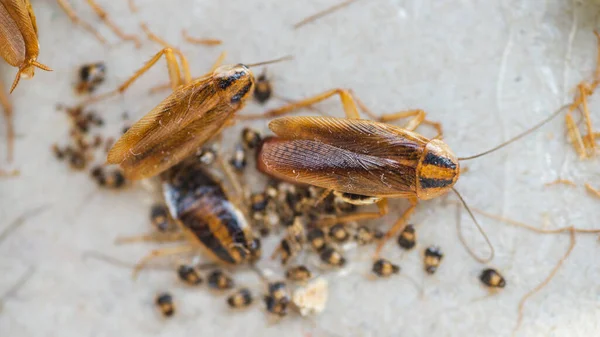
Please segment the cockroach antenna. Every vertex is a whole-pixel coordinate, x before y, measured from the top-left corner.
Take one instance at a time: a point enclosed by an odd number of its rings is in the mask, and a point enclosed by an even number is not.
[[[292,55],[288,55],[283,57],[267,61],[260,62],[251,64],[246,64],[246,67],[254,67],[271,64],[277,63],[285,61],[292,60],[293,58],[293,56]]]
[[[524,137],[532,133],[546,124],[561,114],[563,111],[572,105],[568,104],[561,107],[557,110],[551,115],[545,119],[529,129],[498,145],[490,149],[475,155],[468,156],[464,157],[459,157],[458,160],[463,161],[474,159],[488,154],[496,151]]]

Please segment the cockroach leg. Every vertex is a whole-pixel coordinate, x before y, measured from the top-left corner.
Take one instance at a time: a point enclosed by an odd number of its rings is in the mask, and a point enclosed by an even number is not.
[[[5,119],[6,126],[7,148],[7,159],[10,163],[13,159],[14,141],[15,134],[14,134],[13,111],[12,106],[5,92],[4,85],[0,81],[0,106],[2,107]]]
[[[289,104],[293,103],[296,101],[277,94],[272,94],[273,97],[283,101]],[[312,106],[307,106],[306,109],[317,113],[322,116],[325,116],[330,117],[330,115]]]
[[[8,171],[0,169],[0,177],[16,177],[20,175],[20,171],[15,169]]]
[[[86,30],[94,35],[102,44],[106,44],[107,42],[93,27],[86,22],[80,19],[69,4],[64,0],[56,0],[59,5],[71,20],[75,24],[82,26]]]
[[[584,138],[584,142],[586,146],[587,154],[588,156],[594,154],[596,149],[595,142],[593,138],[593,133],[594,133],[591,120],[590,113],[588,107],[587,100],[587,96],[591,94],[591,90],[585,84],[580,84],[578,87],[580,93],[582,110],[583,110],[583,114],[586,125],[587,130],[587,134]]]
[[[244,193],[245,187],[243,187],[241,183],[234,173],[232,172],[231,167],[224,159],[224,156],[220,153],[217,157],[217,162],[225,174],[227,178],[233,187],[236,195],[235,198],[231,198],[234,204],[239,205],[241,200],[244,200]],[[227,197],[230,198],[230,196]]]
[[[214,72],[218,67],[222,65],[224,61],[227,54],[225,51],[224,51],[220,53],[220,54],[216,61],[215,61],[210,69],[210,72]]]
[[[222,52],[212,66],[209,71],[214,72],[218,67],[222,65],[227,54],[226,52]],[[152,94],[160,91],[165,90],[171,87],[171,84],[163,84],[158,86],[157,86],[150,89],[150,93]],[[198,79],[200,77],[192,79],[194,81]]]
[[[414,117],[408,121],[403,128],[413,132],[420,124],[424,124],[432,126],[437,131],[437,135],[433,138],[441,139],[443,136],[443,131],[442,127],[440,123],[431,121],[426,119],[426,115],[425,111],[418,109],[414,110],[409,110],[396,113],[386,114],[382,115],[379,119],[379,121],[384,122],[392,122],[396,120],[409,117]]]
[[[379,258],[379,255],[386,242],[402,231],[406,225],[408,219],[414,211],[418,203],[417,199],[412,199],[411,197],[410,201],[411,205],[388,231],[385,235],[379,242],[376,249],[375,255],[375,259]]]
[[[580,159],[587,158],[585,147],[580,133],[573,119],[572,115],[569,113],[565,115],[565,119],[567,127],[567,131],[570,139]]]
[[[600,190],[597,189],[593,187],[588,183],[585,183],[585,187],[587,191],[598,198],[600,198]]]
[[[123,40],[128,40],[134,42],[138,49],[141,45],[139,38],[137,36],[129,34],[124,34],[122,30],[116,26],[108,16],[108,14],[93,0],[86,0],[90,6],[101,20],[118,36]]]
[[[356,104],[351,94],[348,90],[336,88],[325,92],[321,94],[292,103],[279,108],[268,111],[263,114],[249,115],[238,115],[237,118],[244,120],[277,117],[297,110],[303,108],[311,106],[335,95],[339,95],[347,118],[354,119],[358,119],[360,118]]]
[[[177,48],[171,45],[150,31],[148,27],[145,23],[141,23],[140,25],[143,30],[147,35],[149,39],[160,44],[163,48],[167,48],[171,49],[174,53],[178,55],[180,59],[181,66],[183,69],[183,73],[184,77],[182,81],[185,84],[192,82],[191,74],[188,61],[184,54]]]
[[[128,4],[129,8],[132,13],[137,13],[138,11],[138,9],[134,1],[135,0],[128,0]]]
[[[138,262],[135,266],[132,277],[136,279],[139,273],[146,265],[149,261],[159,257],[181,254],[182,253],[187,253],[195,251],[197,248],[188,244],[188,245],[177,246],[173,247],[163,248],[154,250],[147,255]]]
[[[326,189],[326,190],[322,192],[322,193],[319,197],[314,203],[314,205],[315,207],[319,205],[322,202],[333,192],[335,192],[331,189]]]
[[[105,99],[122,93],[136,80],[153,66],[157,63],[160,58],[164,55],[167,63],[171,85],[174,90],[181,85],[181,78],[178,64],[174,54],[177,53],[181,53],[178,50],[169,48],[164,48],[152,57],[142,68],[138,70],[125,82],[116,89],[112,91],[96,96],[91,97],[83,102],[82,105],[85,105]]]
[[[547,186],[546,187],[560,184],[572,186],[576,186],[576,185],[573,181],[566,179],[558,179],[548,183],[545,183],[544,186]]]
[[[127,237],[120,237],[115,240],[115,244],[126,244],[138,242],[173,242],[180,241],[185,239],[185,234],[180,232],[174,233],[167,233],[155,232],[157,233],[152,233],[144,235],[131,236]]]
[[[218,39],[205,39],[192,37],[188,34],[186,29],[182,30],[182,35],[185,40],[190,43],[197,44],[199,44],[209,46],[214,46],[222,44],[222,41]]]
[[[362,102],[352,90],[349,91],[352,97],[362,112],[367,115],[373,120],[386,123],[393,122],[397,120],[409,117],[414,117],[402,128],[413,131],[421,124],[426,124],[432,126],[437,132],[436,138],[441,139],[443,136],[443,130],[441,124],[426,119],[426,112],[421,109],[408,110],[394,113],[385,114],[378,116]]]
[[[330,218],[324,218],[319,220],[317,224],[321,227],[326,227],[331,226],[338,223],[342,223],[373,219],[380,218],[384,216],[388,213],[388,201],[384,198],[377,202],[378,212],[363,212],[351,214],[343,216],[336,217]]]

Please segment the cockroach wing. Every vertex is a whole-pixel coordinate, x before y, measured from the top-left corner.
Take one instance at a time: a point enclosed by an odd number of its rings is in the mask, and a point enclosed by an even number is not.
[[[428,139],[418,134],[393,125],[366,120],[326,117],[303,117],[285,117],[276,119],[270,122],[269,127],[276,135],[288,139],[302,139],[319,141],[343,149],[348,150],[355,153],[394,160],[408,166],[416,166],[418,161],[422,154]]]
[[[217,134],[236,110],[218,95],[212,82],[206,79],[199,79],[185,86],[179,88],[145,116],[133,125],[115,144],[108,154],[107,163],[114,164],[120,164],[126,176],[131,179],[139,179],[151,177],[164,171],[193,153],[199,147],[213,136]]]
[[[0,6],[1,4],[17,27],[19,38],[23,40],[25,47],[26,56],[30,59],[36,59],[39,53],[39,44],[37,36],[37,29],[35,16],[28,0],[0,0]],[[5,49],[3,45],[1,49]]]
[[[369,196],[392,197],[407,198],[416,195],[416,169],[393,160],[354,152],[336,147],[319,141],[301,139],[297,140],[288,140],[280,138],[271,138],[264,141],[260,151],[258,161],[259,169],[278,178],[294,183],[304,183],[338,191]]]
[[[2,57],[9,65],[17,67],[24,62],[26,49],[25,42],[17,25],[11,17],[7,10],[5,9],[4,5],[0,4],[0,54]]]

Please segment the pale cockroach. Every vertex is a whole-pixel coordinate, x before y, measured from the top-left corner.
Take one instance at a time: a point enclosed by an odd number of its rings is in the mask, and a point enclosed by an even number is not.
[[[48,67],[36,61],[40,51],[39,50],[38,33],[36,19],[34,12],[29,0],[0,0],[0,47],[0,54],[5,61],[12,66],[18,68],[18,70],[9,92],[12,93],[18,84],[21,78],[30,78],[34,76],[35,67],[48,71],[52,70]],[[3,109],[6,122],[7,134],[7,144],[8,148],[7,155],[8,160],[12,162],[15,135],[12,116],[12,107],[4,91],[3,86],[0,86],[0,104]]]
[[[418,200],[428,200],[445,194],[451,190],[455,192],[471,216],[478,228],[482,230],[464,201],[453,187],[460,175],[459,160],[473,159],[497,150],[529,134],[559,115],[567,106],[561,108],[536,126],[492,149],[473,156],[458,158],[442,140],[438,139],[442,134],[441,125],[425,119],[425,111],[413,110],[377,117],[347,90],[333,89],[322,94],[265,113],[261,117],[275,117],[314,104],[336,94],[340,96],[347,118],[319,117],[281,117],[270,122],[269,127],[277,136],[264,141],[258,155],[258,168],[264,173],[289,182],[313,185],[340,193],[365,196],[356,202],[363,205],[367,201],[378,204],[379,212],[363,212],[320,221],[325,225],[358,220],[379,218],[387,213],[387,198],[403,198],[411,201],[411,206],[392,227],[378,245],[377,256],[386,241],[402,230],[417,204]],[[438,136],[431,140],[413,131],[423,122],[437,128]],[[384,123],[407,117],[413,117],[404,127]],[[359,116],[357,103],[361,110],[379,121],[362,120]],[[491,250],[489,259],[493,258],[493,249],[488,238],[484,236]],[[357,198],[346,198],[349,203]],[[480,261],[488,260],[476,257]]]
[[[107,163],[120,165],[128,179],[136,180],[154,176],[166,170],[192,154],[206,142],[221,131],[238,111],[242,109],[254,90],[255,79],[250,67],[279,62],[290,58],[290,56],[270,61],[247,65],[240,64],[219,66],[224,53],[213,67],[211,72],[196,79],[192,79],[186,58],[180,51],[149,32],[146,26],[142,26],[151,39],[162,44],[164,48],[160,51],[130,78],[115,90],[86,100],[81,104],[87,104],[122,93],[137,79],[159,61],[162,56],[166,58],[171,86],[173,92],[151,111],[134,124],[113,146],[107,155]],[[179,56],[183,70],[182,76],[175,55]]]

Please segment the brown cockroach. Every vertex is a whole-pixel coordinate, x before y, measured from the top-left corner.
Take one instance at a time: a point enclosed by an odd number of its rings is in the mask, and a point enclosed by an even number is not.
[[[107,163],[120,165],[128,178],[133,180],[151,177],[164,171],[194,152],[223,128],[238,110],[243,108],[254,87],[254,76],[248,67],[260,64],[246,65],[241,64],[220,66],[211,73],[194,80],[188,78],[180,85],[177,65],[174,60],[173,50],[166,48],[160,52],[143,68],[115,92],[122,92],[138,77],[160,58],[164,54],[167,58],[173,84],[175,91],[145,116],[137,122],[114,144],[107,157]],[[172,71],[177,73],[174,77]]]
[[[146,25],[142,26],[151,39],[165,46],[130,78],[115,90],[86,100],[81,104],[87,104],[122,93],[136,80],[160,60],[164,55],[167,63],[172,93],[157,106],[133,125],[129,129],[113,146],[107,155],[107,163],[120,165],[128,179],[134,180],[152,177],[166,170],[191,155],[207,141],[218,133],[230,122],[235,113],[243,108],[248,98],[252,96],[255,80],[251,67],[288,60],[289,56],[274,60],[247,65],[241,64],[219,66],[222,56],[213,67],[212,71],[198,78],[192,79],[186,57],[178,50],[148,31]],[[175,55],[179,56],[183,70],[183,78],[178,63]]]
[[[6,62],[10,65],[19,68],[10,90],[11,94],[16,87],[21,77],[26,78],[30,78],[34,76],[35,67],[48,71],[52,70],[48,67],[36,61],[39,54],[39,48],[37,24],[34,12],[29,0],[0,0],[0,43],[2,46],[0,53]]]
[[[52,70],[48,67],[36,61],[40,51],[39,50],[38,33],[36,19],[33,9],[29,0],[0,0],[0,54],[5,61],[12,66],[18,68],[18,70],[9,92],[12,93],[17,86],[21,78],[30,78],[34,76],[35,67],[48,71]],[[12,117],[12,107],[4,91],[3,86],[0,86],[0,104],[3,108],[6,121],[8,150],[7,155],[9,161],[12,161],[14,140],[15,135]]]
[[[261,117],[278,116],[321,101],[336,94],[340,96],[347,118],[319,117],[281,117],[270,122],[269,127],[277,136],[266,140],[259,152],[257,165],[261,171],[277,178],[291,182],[313,185],[344,194],[353,195],[345,201],[363,204],[368,202],[377,204],[379,212],[358,213],[321,221],[322,226],[343,222],[379,218],[387,213],[387,198],[407,198],[412,204],[380,241],[377,251],[377,256],[385,242],[403,229],[419,200],[428,200],[445,194],[451,190],[455,192],[482,233],[481,227],[460,195],[453,187],[460,175],[459,161],[473,159],[497,150],[527,135],[559,115],[567,106],[561,108],[537,125],[502,144],[477,155],[458,158],[440,138],[442,131],[437,123],[426,120],[424,110],[407,111],[383,116],[376,121],[359,119],[358,105],[368,116],[375,116],[348,90],[334,89],[320,95],[267,112]],[[415,132],[416,127],[422,123],[433,125],[438,131],[438,137],[429,139]],[[385,123],[405,117],[413,117],[403,128]],[[488,238],[484,235],[491,251],[489,259],[475,258],[482,261],[493,258],[494,252]],[[354,195],[364,196],[359,198]]]

